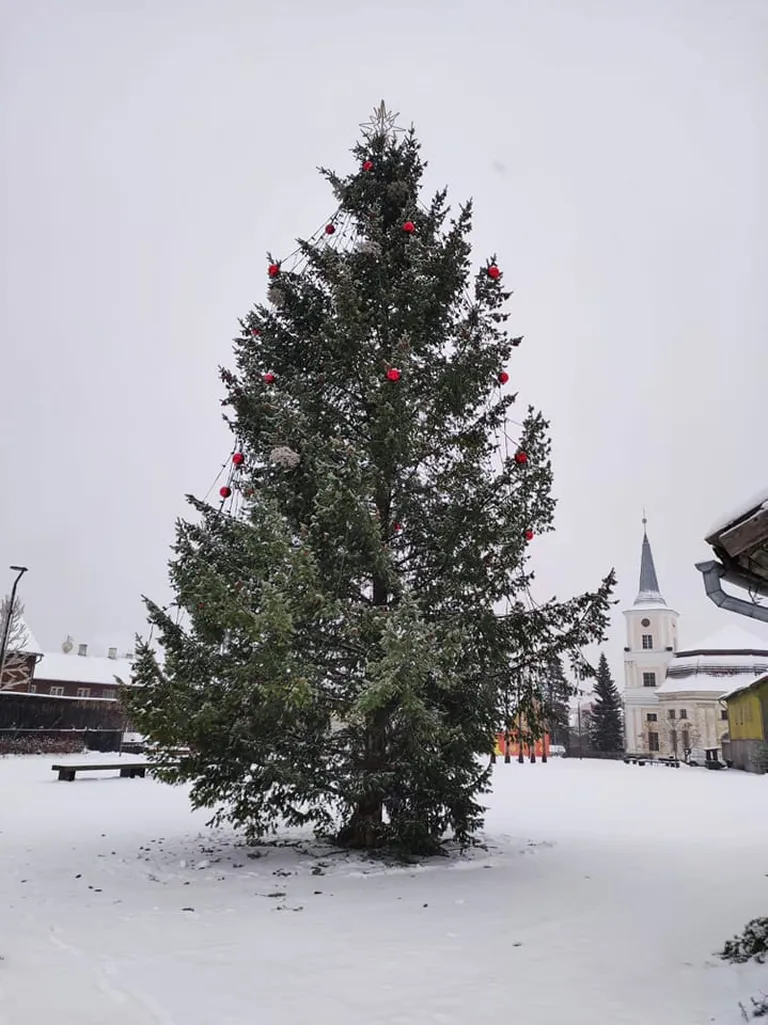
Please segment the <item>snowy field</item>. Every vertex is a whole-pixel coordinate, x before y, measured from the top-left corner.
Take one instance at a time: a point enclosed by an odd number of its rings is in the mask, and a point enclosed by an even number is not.
[[[713,953],[751,917],[768,912],[768,778],[736,773],[578,761],[498,765],[487,825],[488,850],[457,861],[403,869],[323,850],[306,841],[280,847],[244,848],[230,832],[206,830],[204,814],[189,812],[185,792],[145,779],[87,776],[70,783],[57,781],[50,757],[0,757],[0,1025],[414,1025],[478,1025],[519,1022],[532,1025],[739,1025],[739,1001],[768,988],[768,966],[730,967]]]

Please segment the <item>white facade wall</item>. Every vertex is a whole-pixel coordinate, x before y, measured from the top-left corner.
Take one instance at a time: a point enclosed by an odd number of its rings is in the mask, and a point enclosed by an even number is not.
[[[626,626],[626,642],[624,660],[624,709],[626,750],[631,753],[643,753],[648,751],[648,732],[652,725],[647,718],[649,714],[659,716],[659,703],[656,691],[664,682],[667,667],[678,647],[677,623],[679,616],[677,612],[660,602],[639,603],[624,611]],[[654,687],[645,686],[644,674],[654,673]],[[643,637],[651,637],[651,647],[644,647]]]
[[[728,722],[721,717],[722,706],[718,696],[710,692],[682,692],[665,693],[658,696],[660,749],[660,755],[664,757],[684,757],[683,733],[687,732],[690,747],[694,749],[721,748],[723,735],[728,731]],[[672,733],[673,729],[677,736],[677,748],[676,752]],[[670,717],[670,711],[674,711],[674,718]]]

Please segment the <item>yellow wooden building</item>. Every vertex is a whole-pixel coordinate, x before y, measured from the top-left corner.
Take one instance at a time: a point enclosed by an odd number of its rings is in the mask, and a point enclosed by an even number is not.
[[[768,772],[768,674],[750,683],[737,687],[725,694],[723,698],[727,707],[729,731],[728,755],[724,743],[723,754],[734,767],[757,773]]]

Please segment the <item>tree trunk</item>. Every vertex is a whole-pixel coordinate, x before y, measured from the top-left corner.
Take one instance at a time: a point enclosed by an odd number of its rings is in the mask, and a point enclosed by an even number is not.
[[[374,849],[382,846],[384,841],[383,818],[383,800],[381,795],[375,794],[368,797],[361,801],[355,809],[349,821],[342,829],[338,835],[337,841],[341,846],[353,849]]]
[[[366,795],[355,807],[349,820],[342,828],[337,837],[337,841],[341,846],[353,849],[373,849],[382,847],[385,842],[385,831],[383,827],[383,817],[385,794],[378,790]],[[366,772],[375,773],[380,771],[386,759],[386,734],[387,712],[383,709],[377,709],[367,727],[364,745],[364,753],[361,766]],[[373,605],[386,608],[389,596],[385,582],[374,574],[373,581]],[[389,501],[378,495],[377,507],[382,523],[388,522],[389,512]]]

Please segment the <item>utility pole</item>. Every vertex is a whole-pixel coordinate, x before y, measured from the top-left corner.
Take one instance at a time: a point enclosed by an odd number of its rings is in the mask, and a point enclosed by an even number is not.
[[[0,639],[0,690],[3,690],[3,677],[7,653],[8,638],[10,630],[15,604],[16,593],[19,582],[26,571],[28,567],[12,566],[9,568],[17,574],[12,587],[8,609],[3,628],[2,636]]]

